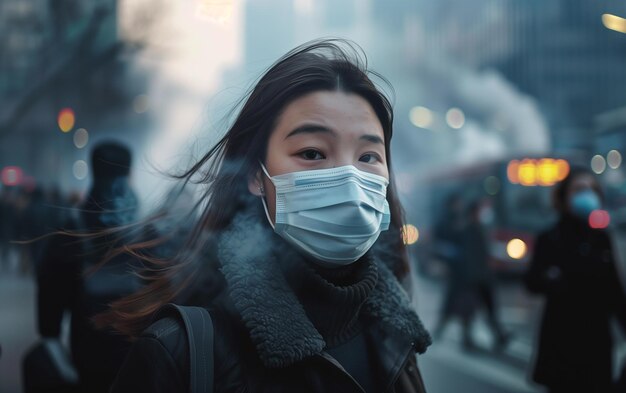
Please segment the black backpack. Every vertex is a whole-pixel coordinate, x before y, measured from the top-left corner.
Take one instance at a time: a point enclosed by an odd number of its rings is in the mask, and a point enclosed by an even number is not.
[[[160,309],[157,314],[157,319],[168,316],[175,319],[184,326],[187,337],[190,360],[190,370],[189,393],[213,393],[214,372],[213,345],[214,341],[213,326],[210,315],[207,310],[201,307],[189,306],[182,306],[174,304],[167,304]]]

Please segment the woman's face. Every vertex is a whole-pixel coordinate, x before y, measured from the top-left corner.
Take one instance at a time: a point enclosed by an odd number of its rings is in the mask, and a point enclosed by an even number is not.
[[[351,165],[361,170],[382,176],[389,179],[389,173],[385,151],[383,128],[374,111],[367,101],[358,95],[336,91],[321,91],[308,94],[290,103],[278,119],[277,124],[269,137],[265,165],[270,176],[306,170],[323,169]],[[259,186],[264,188],[270,216],[273,222],[275,215],[275,190],[273,185],[260,169],[255,178],[250,180],[248,184],[251,193],[260,196]]]
[[[575,177],[570,184],[567,190],[566,200],[567,202],[567,208],[571,213],[572,209],[571,205],[572,197],[577,193],[589,190],[595,191],[597,184],[595,179],[592,175],[588,174],[582,174]]]

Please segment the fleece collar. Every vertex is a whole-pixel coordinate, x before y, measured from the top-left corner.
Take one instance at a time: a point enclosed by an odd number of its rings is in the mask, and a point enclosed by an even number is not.
[[[271,368],[285,367],[308,357],[321,353],[326,346],[324,339],[308,318],[302,305],[291,288],[282,272],[278,258],[298,258],[297,254],[288,247],[282,247],[276,251],[276,245],[284,243],[269,228],[258,214],[247,211],[237,215],[230,226],[221,234],[218,246],[218,257],[222,265],[221,270],[228,285],[229,294],[247,329],[261,359],[265,366]],[[360,311],[378,321],[387,334],[403,336],[413,343],[416,351],[422,354],[431,342],[430,337],[411,305],[408,296],[386,264],[376,261],[379,273],[378,282]]]

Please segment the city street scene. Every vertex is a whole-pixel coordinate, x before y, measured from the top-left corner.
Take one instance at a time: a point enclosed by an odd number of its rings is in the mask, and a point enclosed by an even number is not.
[[[626,113],[626,2],[603,0],[0,0],[0,393],[61,392],[241,392],[626,393]]]

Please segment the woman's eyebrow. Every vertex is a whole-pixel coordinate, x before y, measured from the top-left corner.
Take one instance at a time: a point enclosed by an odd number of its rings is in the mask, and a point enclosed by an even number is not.
[[[322,125],[316,124],[305,124],[296,128],[290,132],[284,139],[286,139],[294,135],[300,134],[321,133],[327,133],[336,136],[336,132],[330,128]],[[383,139],[376,135],[371,134],[362,135],[359,139],[372,143],[385,145]]]
[[[383,139],[376,135],[366,134],[367,135],[362,135],[359,139],[367,141],[372,143],[385,145]]]
[[[305,124],[296,128],[289,133],[284,139],[286,139],[294,135],[306,133],[329,133],[336,137],[336,132],[329,128],[321,125],[315,124]]]

